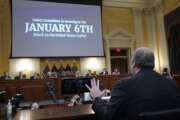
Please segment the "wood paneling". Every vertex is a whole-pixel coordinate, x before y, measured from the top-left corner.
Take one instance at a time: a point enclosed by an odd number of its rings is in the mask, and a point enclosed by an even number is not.
[[[4,90],[7,91],[7,97],[8,99],[15,95],[17,93],[23,94],[24,96],[24,100],[27,101],[41,100],[46,99],[48,98],[47,91],[46,82],[50,81],[48,80],[4,80],[0,81],[0,90]],[[51,81],[56,85],[58,80],[53,80],[55,81]]]
[[[174,10],[176,8],[180,6],[180,0],[164,0],[163,3],[164,13],[167,14]]]
[[[47,89],[46,82],[53,82],[55,89],[55,93],[57,97],[58,98],[62,97],[61,90],[62,89],[61,84],[62,84],[61,81],[62,78],[57,78],[59,79],[39,80],[1,80],[0,83],[0,91],[3,90],[7,91],[7,97],[5,98],[9,99],[17,93],[20,93],[24,95],[24,100],[27,101],[37,101],[41,100],[50,99],[47,93]],[[116,81],[121,79],[125,77],[127,77],[127,75],[116,76],[112,75],[106,75],[104,76],[96,76],[96,79],[100,80],[101,83],[105,89],[109,89],[111,90]]]
[[[8,99],[15,95],[17,91],[22,94],[24,95],[24,100],[27,101],[37,101],[41,100],[50,99],[48,95],[47,94],[47,89],[46,82],[53,82],[55,86],[55,93],[58,99],[62,97],[61,90],[61,78],[58,79],[46,80],[1,80],[0,83],[0,91],[3,90],[7,91],[7,94],[6,99]],[[96,76],[96,79],[100,80],[100,84],[103,85],[103,88],[112,90],[113,87],[117,81],[118,80],[123,80],[123,78],[130,76],[128,75],[106,75],[104,76]],[[179,86],[180,84],[180,75],[173,75],[174,78],[177,82]]]
[[[22,89],[22,94],[23,94],[25,99],[33,101],[31,100],[37,100],[43,98],[41,99],[45,98],[46,94],[45,88],[44,85],[30,85],[28,86],[24,86],[20,89]]]
[[[10,52],[10,48],[11,42],[10,44],[11,36],[11,25],[10,8],[10,0],[0,0],[0,45],[1,43],[0,48],[0,73],[2,73],[4,71],[8,71],[9,69],[9,60]]]

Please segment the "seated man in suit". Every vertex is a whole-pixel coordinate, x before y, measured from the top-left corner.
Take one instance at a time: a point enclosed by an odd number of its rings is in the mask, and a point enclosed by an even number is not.
[[[85,75],[88,76],[92,76],[92,71],[89,69],[87,74]]]
[[[29,78],[32,80],[41,79],[41,77],[39,73],[34,72],[32,76]]]
[[[12,79],[8,72],[4,72],[0,79],[3,80],[8,80]]]
[[[21,80],[26,79],[26,75],[21,72],[19,72],[19,75],[15,77],[15,80]]]
[[[112,75],[120,75],[120,70],[119,72],[118,68],[115,68],[112,73]]]
[[[108,72],[106,68],[104,68],[100,74],[101,75],[108,75]]]
[[[146,48],[138,48],[135,52],[132,57],[131,64],[131,70],[132,76],[128,78],[126,78],[122,80],[117,81],[111,93],[111,97],[109,101],[102,100],[101,97],[105,93],[99,89],[99,81],[92,80],[91,83],[91,87],[87,86],[94,101],[92,107],[95,112],[96,113],[98,118],[108,120],[137,120],[137,115],[142,112],[150,112],[160,110],[174,109],[175,108],[180,107],[180,96],[178,88],[175,82],[175,81],[166,78],[161,75],[153,70],[154,66],[154,55],[152,51],[150,49]]]

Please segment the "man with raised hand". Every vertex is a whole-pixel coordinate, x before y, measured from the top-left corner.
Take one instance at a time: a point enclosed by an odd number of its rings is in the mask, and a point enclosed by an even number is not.
[[[113,88],[111,93],[111,97],[109,101],[101,99],[105,92],[99,89],[99,81],[94,79],[91,80],[91,87],[87,85],[86,85],[89,90],[91,95],[93,99],[93,105],[92,107],[96,114],[99,119],[104,120],[135,120],[137,119],[137,115],[142,112],[150,112],[154,111],[171,109],[175,108],[180,107],[180,98],[178,88],[176,84],[173,80],[169,79],[166,78],[161,75],[153,70],[155,64],[154,63],[154,54],[151,49],[142,47],[143,48],[138,48],[134,53],[131,60],[131,67],[130,71],[132,75],[132,76],[129,77],[121,80],[118,80]]]

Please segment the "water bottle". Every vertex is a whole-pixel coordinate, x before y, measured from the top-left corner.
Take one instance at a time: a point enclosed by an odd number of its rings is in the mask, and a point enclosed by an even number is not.
[[[8,100],[7,109],[7,113],[8,115],[12,114],[12,104],[10,99]]]

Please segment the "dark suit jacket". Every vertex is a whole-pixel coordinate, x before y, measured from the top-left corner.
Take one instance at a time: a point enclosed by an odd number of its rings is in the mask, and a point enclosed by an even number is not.
[[[12,78],[9,76],[4,76],[0,77],[1,80],[10,80]]]
[[[126,79],[117,81],[111,93],[111,98],[109,102],[104,101],[100,98],[96,98],[93,104],[93,109],[97,115],[99,119],[114,120],[136,120],[136,117],[138,113],[143,112],[161,110],[175,108],[180,107],[180,101],[179,92],[178,88],[176,84],[173,80],[163,77],[159,74],[149,68],[142,68],[137,74],[133,76]]]
[[[16,75],[15,80],[22,80],[27,78],[25,76],[19,77],[21,76],[17,76]]]

